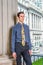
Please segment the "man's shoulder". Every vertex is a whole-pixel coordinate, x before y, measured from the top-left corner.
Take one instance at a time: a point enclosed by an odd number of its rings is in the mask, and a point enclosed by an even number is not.
[[[16,28],[18,25],[18,23],[13,26],[12,27],[12,28]]]
[[[29,25],[28,25],[24,23],[25,26],[29,28]]]

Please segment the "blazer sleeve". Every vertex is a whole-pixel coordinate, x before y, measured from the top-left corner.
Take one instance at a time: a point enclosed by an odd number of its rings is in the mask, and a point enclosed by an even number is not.
[[[16,31],[15,33],[15,27],[12,27],[12,31],[11,40],[11,49],[12,53],[15,52],[15,35]]]
[[[28,42],[29,48],[30,51],[32,48],[32,46],[30,36],[30,31],[28,26],[28,36],[29,44]]]

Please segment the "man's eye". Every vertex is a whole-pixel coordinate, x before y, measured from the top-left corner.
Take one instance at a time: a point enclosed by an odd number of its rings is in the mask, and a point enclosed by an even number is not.
[[[23,17],[25,16],[20,16]]]

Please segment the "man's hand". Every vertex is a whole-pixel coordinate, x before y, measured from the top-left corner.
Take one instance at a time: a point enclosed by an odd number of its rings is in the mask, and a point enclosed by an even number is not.
[[[17,55],[16,56],[16,52],[13,52],[12,56],[14,56],[12,57],[16,59]]]
[[[29,50],[29,54],[32,55],[32,50]]]

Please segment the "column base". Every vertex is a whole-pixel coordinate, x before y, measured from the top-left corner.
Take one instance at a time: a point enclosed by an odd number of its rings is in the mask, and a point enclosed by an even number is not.
[[[7,55],[4,55],[0,56],[0,65],[13,65],[13,61],[10,59],[9,59]]]

